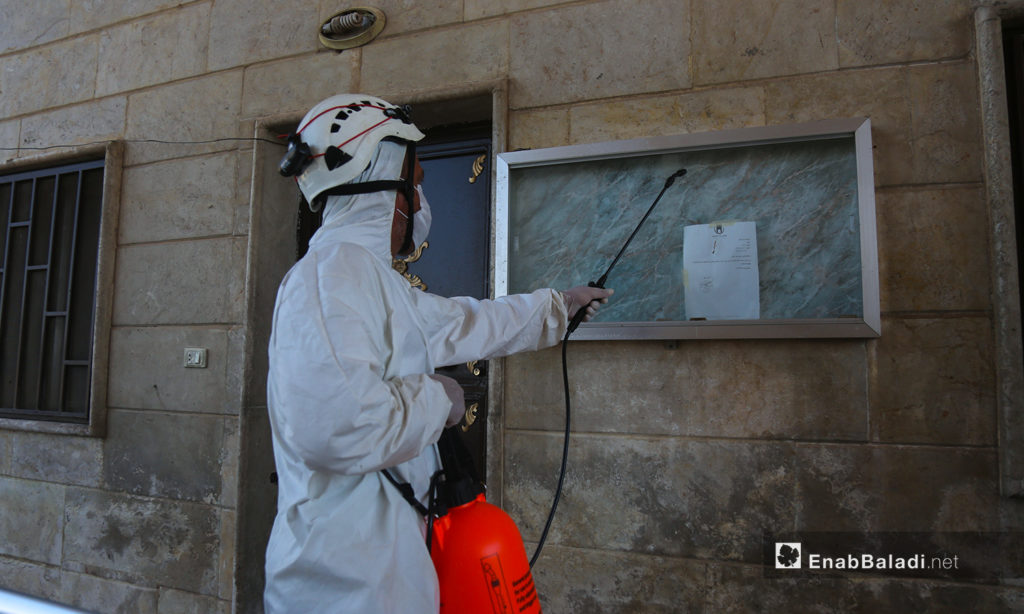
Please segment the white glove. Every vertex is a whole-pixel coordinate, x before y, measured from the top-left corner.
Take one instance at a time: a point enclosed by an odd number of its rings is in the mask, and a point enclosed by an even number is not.
[[[438,374],[430,374],[429,377],[442,384],[451,403],[449,415],[446,421],[446,427],[450,427],[459,423],[462,419],[466,411],[466,409],[463,390],[457,381],[449,377]]]
[[[570,321],[575,316],[577,311],[581,308],[586,308],[586,314],[583,321],[588,321],[596,315],[599,305],[607,303],[608,297],[614,293],[614,290],[585,286],[578,286],[561,292],[565,301]]]

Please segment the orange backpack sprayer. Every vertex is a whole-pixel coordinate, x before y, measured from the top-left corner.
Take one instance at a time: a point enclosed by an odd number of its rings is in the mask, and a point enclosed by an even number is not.
[[[512,519],[498,507],[487,502],[481,493],[471,501],[449,510],[447,514],[434,521],[431,554],[439,580],[441,599],[440,613],[445,614],[479,613],[512,614],[526,613],[538,614],[542,611],[519,530]]]
[[[498,507],[486,502],[482,484],[476,476],[469,454],[454,428],[445,431],[438,445],[444,465],[442,482],[438,484],[435,508],[429,515],[433,520],[428,531],[430,552],[439,580],[441,600],[440,614],[538,614],[542,611],[520,532],[511,517]]]

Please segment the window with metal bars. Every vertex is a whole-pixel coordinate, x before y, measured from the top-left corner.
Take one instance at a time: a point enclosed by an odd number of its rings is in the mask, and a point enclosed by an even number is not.
[[[78,423],[88,423],[98,256],[104,184],[104,160],[96,160],[0,176],[0,417]]]

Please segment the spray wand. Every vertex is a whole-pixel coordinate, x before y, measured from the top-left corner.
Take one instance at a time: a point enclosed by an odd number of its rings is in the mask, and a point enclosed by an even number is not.
[[[582,322],[586,315],[586,305],[579,308],[570,322],[562,342],[562,363],[564,394],[566,405],[565,416],[566,418],[561,466],[555,494],[550,511],[536,549],[530,561],[531,569],[539,557],[550,528],[560,499],[566,473],[570,430],[570,393],[568,377],[566,354],[567,343],[570,336]],[[683,176],[687,173],[686,169],[680,169],[667,178],[663,188],[604,273],[598,280],[589,282],[589,287],[605,288],[605,284],[610,273],[661,199],[666,192],[674,183],[676,179]]]
[[[642,226],[648,218],[664,194],[674,183],[676,179],[686,174],[686,169],[680,169],[667,178],[663,188],[613,260],[606,271],[596,282],[592,281],[588,284],[590,287],[605,288],[605,284],[610,273],[630,244]],[[582,306],[576,313],[571,321],[567,330],[566,339],[573,333],[583,320],[586,315],[586,306]]]

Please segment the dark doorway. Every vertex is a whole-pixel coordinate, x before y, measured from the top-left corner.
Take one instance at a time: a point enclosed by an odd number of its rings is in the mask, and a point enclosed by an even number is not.
[[[490,216],[490,169],[491,149],[490,128],[488,124],[451,130],[440,129],[428,131],[426,140],[418,148],[418,154],[425,173],[424,190],[430,204],[433,219],[427,248],[423,250],[418,260],[409,264],[409,273],[420,278],[429,292],[444,296],[488,297]],[[442,368],[440,372],[459,381],[465,392],[467,415],[462,437],[470,452],[479,476],[484,478],[486,464],[487,366],[484,362]]]

